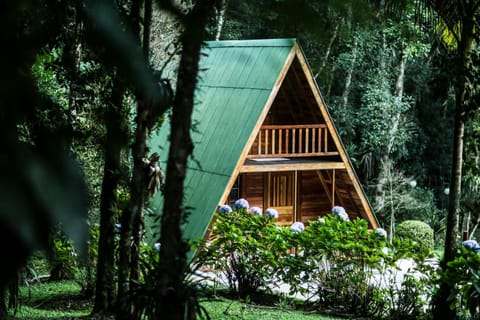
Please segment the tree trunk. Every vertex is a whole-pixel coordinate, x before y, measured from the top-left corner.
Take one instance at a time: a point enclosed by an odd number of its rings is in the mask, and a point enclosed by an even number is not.
[[[146,182],[143,177],[141,182],[142,188],[142,197],[138,200],[143,202],[138,204],[139,208],[133,220],[132,235],[131,257],[130,264],[130,283],[138,282],[140,278],[139,262],[140,260],[140,246],[143,239],[144,225],[144,213],[143,215],[145,201],[147,200],[145,194],[146,187]],[[149,62],[150,46],[150,38],[152,14],[152,0],[145,0],[144,6],[143,25],[143,32],[142,47],[146,61]],[[144,139],[143,142],[137,141],[138,144],[142,144],[137,151],[143,153],[136,156],[138,161],[139,159],[141,166],[141,173],[143,176],[143,158],[147,156],[147,148],[148,126],[144,122],[142,125],[144,132],[140,133],[140,139]],[[147,117],[146,113],[151,111],[144,104],[143,107],[137,109],[137,119],[146,119]],[[145,97],[139,97],[144,100],[145,100]],[[137,126],[139,125],[137,120]]]
[[[0,320],[9,319],[6,303],[5,301],[6,299],[5,290],[7,289],[1,288],[0,289]]]
[[[455,108],[454,135],[450,184],[450,191],[445,240],[444,257],[440,265],[444,271],[447,267],[447,264],[455,258],[459,238],[458,227],[458,221],[460,209],[460,203],[463,154],[464,118],[465,102],[468,80],[468,71],[471,61],[471,51],[473,40],[473,33],[474,27],[473,16],[465,15],[462,19],[462,31],[460,40],[457,50],[457,61],[458,69],[455,78]],[[456,310],[450,310],[449,296],[452,289],[450,285],[444,281],[441,281],[440,287],[434,302],[433,313],[434,319],[456,320]]]
[[[127,143],[125,130],[122,130],[124,122],[122,108],[124,90],[116,76],[114,76],[114,82],[111,97],[111,104],[108,105],[104,116],[106,127],[105,156],[104,165],[104,174],[102,184],[102,190],[100,202],[100,231],[98,247],[97,277],[96,280],[96,294],[94,304],[93,312],[108,312],[112,310],[115,294],[114,276],[115,264],[114,254],[115,250],[114,236],[115,208],[117,204],[116,197],[116,193],[121,177],[121,151],[125,148]]]
[[[464,123],[459,106],[458,100],[456,106],[454,130],[454,140],[452,158],[452,167],[450,185],[450,192],[446,228],[445,240],[444,257],[441,263],[441,268],[445,270],[448,263],[454,259],[457,247],[458,233],[458,221],[460,206],[459,207],[461,186],[462,166],[462,162]],[[450,303],[448,299],[452,288],[448,283],[442,280],[434,305],[434,319],[441,320],[456,320],[456,310],[450,310]]]
[[[135,134],[132,149],[133,167],[130,185],[130,200],[128,205],[122,213],[121,220],[121,227],[119,249],[118,276],[118,291],[117,295],[118,309],[118,317],[126,316],[126,300],[129,289],[129,280],[132,264],[131,265],[132,247],[132,237],[136,216],[142,213],[144,202],[143,164],[142,160],[145,155],[147,134],[143,114],[144,110],[141,98],[137,97],[136,124]],[[139,37],[140,27],[140,0],[133,0],[129,20],[131,30],[135,37]]]
[[[404,86],[405,71],[406,65],[406,51],[403,44],[402,45],[400,63],[399,67],[399,71],[396,82],[395,87],[395,96],[394,101],[398,106],[396,107],[397,113],[393,116],[393,120],[389,130],[389,140],[387,144],[387,158],[392,151],[397,135],[402,115],[402,108],[401,106],[403,98]]]
[[[145,124],[142,120],[138,120],[136,123],[135,140],[132,148],[133,160],[133,166],[132,179],[130,189],[130,200],[127,208],[122,213],[120,243],[120,250],[118,270],[119,277],[118,280],[118,289],[119,315],[121,317],[125,315],[124,311],[126,307],[126,301],[127,293],[130,288],[129,281],[130,272],[138,266],[132,264],[132,252],[134,223],[142,213],[145,200],[145,183],[143,175],[143,159],[146,153],[146,148],[147,132]],[[143,114],[142,101],[137,102],[137,119],[140,119],[139,115]],[[139,250],[135,250],[134,253],[137,254]]]
[[[223,27],[225,19],[226,12],[228,7],[228,0],[222,0],[221,2],[221,6],[217,16],[217,29],[215,39],[217,41],[219,41],[221,37],[221,34]]]
[[[178,79],[171,123],[170,145],[167,163],[165,197],[161,225],[161,239],[160,262],[158,268],[160,303],[158,310],[157,318],[174,319],[193,319],[192,310],[188,305],[186,289],[183,282],[187,265],[186,255],[188,247],[182,237],[181,226],[187,215],[183,206],[184,190],[184,184],[187,168],[187,162],[193,150],[193,144],[191,140],[190,131],[192,121],[191,117],[194,104],[194,94],[196,87],[198,75],[201,46],[204,36],[205,28],[214,6],[216,0],[199,0],[185,19],[185,28],[181,36],[182,52],[178,73]]]
[[[351,84],[353,75],[355,68],[358,52],[358,37],[354,36],[353,48],[352,48],[350,65],[345,80],[345,85],[343,93],[342,93],[340,109],[342,110],[342,117],[340,120],[341,126],[346,123],[345,115],[347,111],[348,105],[348,100],[351,89]]]
[[[317,73],[314,76],[315,79],[319,79],[318,78],[322,73],[326,65],[328,60],[334,43],[338,35],[338,32],[341,20],[337,17],[337,22],[332,32],[329,42],[325,51],[325,54],[322,62],[319,68]]]

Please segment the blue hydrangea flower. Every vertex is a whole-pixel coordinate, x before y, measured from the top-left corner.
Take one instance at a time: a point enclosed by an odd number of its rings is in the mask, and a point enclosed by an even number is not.
[[[242,198],[237,200],[236,200],[234,204],[234,207],[238,209],[243,209],[248,210],[249,208],[249,204],[247,200]]]
[[[252,207],[251,206],[250,211],[253,215],[261,216],[262,214],[262,209],[258,207]]]
[[[231,213],[233,211],[231,207],[228,205],[222,205],[218,210],[219,213]]]
[[[462,242],[462,246],[463,246],[467,249],[473,251],[480,252],[480,246],[477,242],[476,240],[467,240]]]
[[[276,219],[279,217],[279,214],[277,210],[273,208],[267,208],[265,213],[267,213],[265,214],[271,218]]]
[[[376,228],[375,230],[375,234],[379,235],[385,238],[387,237],[387,234],[386,230],[385,230],[382,228]]]
[[[332,213],[340,218],[341,220],[346,221],[350,221],[349,217],[345,210],[342,206],[334,206],[332,209]]]
[[[292,232],[295,233],[303,232],[305,229],[305,227],[303,223],[301,222],[296,222],[292,224],[291,227],[290,226]]]
[[[160,251],[161,244],[158,242],[154,244],[154,248],[157,252],[161,252]]]

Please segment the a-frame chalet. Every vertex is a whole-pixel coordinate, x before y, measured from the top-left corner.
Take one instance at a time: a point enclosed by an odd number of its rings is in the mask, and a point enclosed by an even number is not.
[[[273,39],[271,40],[223,41],[207,42],[200,63],[201,72],[199,77],[193,121],[192,136],[195,146],[186,179],[185,206],[191,214],[184,228],[185,237],[192,239],[203,236],[218,205],[234,201],[239,198],[246,198],[252,206],[263,208],[274,207],[280,212],[278,224],[289,225],[296,221],[307,222],[331,212],[332,206],[344,206],[351,219],[362,218],[367,220],[371,228],[377,228],[377,222],[322,98],[303,53],[295,39]],[[162,155],[162,167],[166,165],[168,146],[169,124],[167,120],[157,135],[153,136],[150,142],[152,149]],[[161,213],[162,197],[159,192],[151,204]]]

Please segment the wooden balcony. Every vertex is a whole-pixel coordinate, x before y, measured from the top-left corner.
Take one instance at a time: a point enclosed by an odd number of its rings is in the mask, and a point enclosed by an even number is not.
[[[293,157],[312,157],[338,155],[338,151],[334,145],[327,128],[325,124],[317,125],[266,125],[262,126],[257,136],[247,157],[248,158]]]

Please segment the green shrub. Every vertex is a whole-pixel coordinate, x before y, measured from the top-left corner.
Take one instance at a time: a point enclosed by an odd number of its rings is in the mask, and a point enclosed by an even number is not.
[[[395,236],[402,239],[409,239],[415,242],[417,242],[421,250],[422,249],[433,250],[434,246],[434,234],[433,230],[429,225],[424,222],[416,220],[406,220],[399,224],[396,228],[396,232]]]
[[[346,314],[374,319],[422,319],[425,314],[425,296],[430,296],[430,274],[421,271],[427,250],[420,250],[419,245],[408,239],[394,239],[392,244],[388,243],[384,232],[374,232],[368,229],[368,222],[360,218],[349,221],[336,211],[316,221],[312,221],[305,227],[298,222],[289,227],[277,227],[271,217],[252,214],[254,210],[242,208],[233,210],[228,206],[228,210],[216,214],[216,220],[213,224],[209,241],[203,240],[198,245],[197,259],[204,264],[224,273],[231,291],[242,297],[251,296],[260,289],[266,289],[280,282],[290,285],[290,294],[304,296],[308,305],[322,311],[328,311],[340,314]],[[403,282],[398,282],[398,273],[397,260],[410,257],[418,263],[403,278]],[[417,279],[419,272],[426,275],[421,279]]]
[[[441,280],[445,281],[451,286],[452,290],[449,300],[451,304],[450,307],[458,312],[456,313],[462,316],[459,319],[468,318],[468,312],[473,319],[478,319],[480,315],[480,254],[473,250],[469,250],[465,247],[461,247],[454,260],[449,262],[445,271],[440,275],[442,276]]]
[[[297,242],[298,247],[295,255],[286,260],[284,280],[291,285],[292,293],[301,293],[308,297],[312,297],[317,309],[333,311],[345,314],[354,314],[360,316],[370,316],[371,305],[378,290],[373,280],[374,270],[380,270],[384,254],[382,250],[386,245],[386,238],[374,232],[369,232],[367,222],[361,219],[346,221],[335,215],[328,215],[320,220],[312,222],[306,227],[305,231],[299,234]]]
[[[225,274],[231,292],[243,298],[253,295],[260,289],[268,289],[280,267],[282,256],[286,255],[289,247],[283,234],[284,230],[276,227],[274,219],[267,215],[258,215],[252,214],[245,208],[237,208],[230,212],[222,212],[216,213],[216,219],[212,225],[212,230],[210,239],[199,244],[197,259],[202,260],[203,264],[221,271]]]
[[[71,241],[66,239],[62,237],[58,239],[53,239],[52,244],[52,253],[49,262],[51,266],[50,273],[50,280],[70,280],[74,279],[76,274],[78,270],[78,266],[77,255],[74,247]]]

